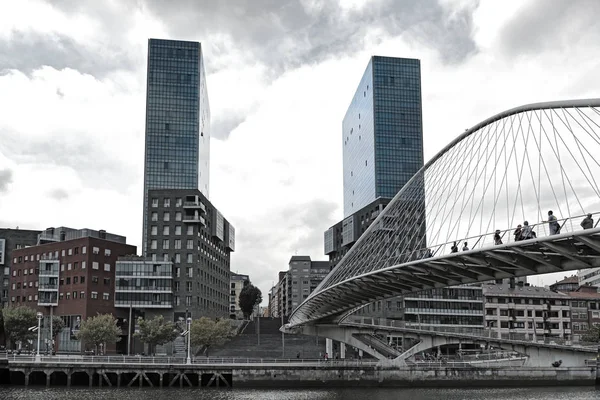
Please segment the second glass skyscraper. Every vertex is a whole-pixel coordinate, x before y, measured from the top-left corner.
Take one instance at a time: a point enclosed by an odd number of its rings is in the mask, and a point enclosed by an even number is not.
[[[347,217],[379,198],[392,198],[423,165],[423,156],[420,60],[412,59],[372,56],[343,121],[343,163],[344,195],[344,217]]]

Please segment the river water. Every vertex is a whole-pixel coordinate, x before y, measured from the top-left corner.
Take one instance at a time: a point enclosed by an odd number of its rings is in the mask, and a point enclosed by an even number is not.
[[[103,400],[108,399],[131,400],[269,400],[402,400],[433,400],[437,399],[452,400],[581,400],[600,399],[600,390],[596,391],[594,387],[569,387],[482,389],[478,388],[468,389],[397,389],[389,388],[383,389],[373,388],[287,390],[243,389],[230,390],[201,388],[195,389],[113,389],[53,388],[45,389],[18,387],[0,387],[0,400],[19,400],[23,399],[48,400]]]

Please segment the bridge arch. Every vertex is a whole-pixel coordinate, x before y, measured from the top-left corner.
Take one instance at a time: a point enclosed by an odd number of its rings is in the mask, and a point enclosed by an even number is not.
[[[353,242],[351,229],[344,233],[343,242],[354,245],[320,285],[290,316],[290,327],[320,321],[334,321],[354,309],[372,301],[432,288],[511,277],[600,266],[600,230],[595,226],[584,231],[579,222],[591,213],[596,222],[600,216],[600,162],[594,157],[600,153],[600,98],[531,104],[514,108],[490,117],[460,135],[446,146],[409,180],[357,241]],[[513,229],[526,221],[529,227],[525,229],[526,234],[516,235]],[[549,210],[553,211],[558,223],[547,224]],[[456,241],[460,251],[452,252]]]

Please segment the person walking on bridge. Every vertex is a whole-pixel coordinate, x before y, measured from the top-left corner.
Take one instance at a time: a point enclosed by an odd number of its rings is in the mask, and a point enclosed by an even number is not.
[[[521,232],[521,240],[527,240],[533,238],[533,234],[532,228],[529,224],[528,221],[524,221],[523,225],[524,225]]]
[[[463,245],[462,251],[469,251],[468,243],[466,242],[464,242],[464,247]]]
[[[499,245],[503,244],[502,239],[500,233],[501,232],[500,230],[496,230],[493,238],[494,242],[495,245]]]
[[[521,224],[519,224],[513,233],[514,237],[514,241],[518,241],[522,240],[522,228]]]
[[[561,228],[559,223],[557,220],[556,216],[553,215],[553,211],[548,211],[548,219],[550,234],[551,235],[559,234],[560,232],[560,228]]]
[[[592,217],[592,214],[587,214],[587,217],[583,219],[583,220],[581,223],[581,227],[584,229],[589,229],[593,228],[594,224],[594,221]]]
[[[458,248],[457,243],[455,240],[451,248],[451,253],[455,253],[458,252]]]

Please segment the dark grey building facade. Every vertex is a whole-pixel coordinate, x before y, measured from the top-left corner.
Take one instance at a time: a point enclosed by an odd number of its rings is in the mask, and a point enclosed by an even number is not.
[[[144,217],[143,242],[145,247],[147,226],[147,194],[150,189],[199,189],[207,198],[209,194],[210,142],[210,112],[201,43],[195,42],[154,39],[149,39],[148,48],[144,176]]]
[[[230,308],[230,255],[235,249],[235,229],[199,190],[165,189],[148,191],[148,222],[146,234],[147,255],[149,259],[171,261],[173,270],[172,310],[175,321],[186,317],[186,312],[195,319],[202,316],[221,317],[228,317]]]
[[[7,305],[9,301],[10,278],[12,261],[13,260],[12,255],[13,250],[36,245],[38,241],[38,235],[42,232],[34,230],[8,229],[1,228],[0,231],[0,280],[1,284],[0,291],[0,306],[3,307]]]

